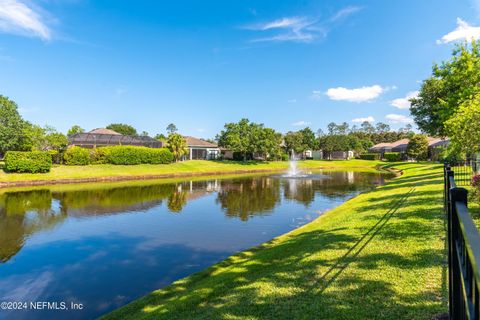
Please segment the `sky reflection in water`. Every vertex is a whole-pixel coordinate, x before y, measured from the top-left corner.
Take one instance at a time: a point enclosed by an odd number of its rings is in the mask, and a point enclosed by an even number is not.
[[[89,319],[110,311],[152,291],[215,263],[238,251],[257,245],[315,219],[321,213],[340,204],[359,193],[384,183],[385,175],[374,173],[344,172],[324,172],[301,179],[287,179],[277,175],[169,183],[151,181],[104,185],[60,186],[24,191],[0,193],[0,301],[61,301],[82,303],[85,307],[83,311],[15,311],[11,313],[0,311],[0,318],[31,319],[60,318]]]

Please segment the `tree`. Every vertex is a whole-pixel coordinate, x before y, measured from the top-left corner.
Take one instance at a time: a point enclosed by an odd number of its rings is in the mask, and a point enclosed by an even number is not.
[[[187,143],[183,136],[179,134],[175,133],[170,133],[167,139],[167,143],[168,147],[172,153],[175,161],[179,161],[182,157],[188,153],[188,148]]]
[[[114,131],[123,135],[134,136],[138,136],[137,131],[133,126],[126,124],[118,123],[115,123],[108,125],[106,128]]]
[[[282,141],[282,135],[274,130],[275,129],[261,127],[260,138],[258,142],[258,151],[263,154],[265,161],[268,157],[276,159],[280,159],[282,151],[280,146]]]
[[[453,117],[446,121],[445,127],[453,145],[458,149],[469,154],[479,151],[480,141],[480,94],[477,94],[473,99],[464,101],[459,107]]]
[[[178,130],[176,126],[174,125],[176,124],[170,123],[167,127],[166,129],[169,134],[176,133]]]
[[[67,147],[68,143],[68,138],[63,133],[55,131],[51,132],[47,132],[47,133],[45,137],[46,145],[44,149],[42,150],[55,150],[59,151],[63,150]]]
[[[252,130],[253,125],[248,119],[244,118],[237,123],[226,123],[224,128],[218,136],[219,146],[227,148],[235,152],[240,152],[243,156],[243,160],[245,161],[247,157],[247,152],[255,152],[255,147],[254,142],[252,136]]]
[[[362,132],[367,134],[371,134],[375,133],[375,128],[370,122],[366,121],[364,121],[361,125],[361,130]]]
[[[480,90],[480,55],[479,42],[473,41],[470,44],[465,42],[456,46],[453,51],[452,58],[448,61],[444,62],[440,65],[435,64],[432,69],[432,76],[424,81],[422,85],[417,98],[411,99],[411,112],[416,123],[420,130],[428,134],[436,136],[446,136],[446,131],[445,122],[453,116],[462,102],[469,99]]]
[[[315,136],[315,133],[308,127],[305,128],[299,131],[302,135],[302,142],[304,150],[315,150],[317,147],[317,140]]]
[[[333,135],[342,135],[347,134],[349,130],[349,126],[348,123],[344,122],[341,124],[337,124],[333,122],[332,122],[328,124],[327,128],[328,134]]]
[[[25,138],[24,149],[27,150],[37,150],[41,151],[54,150],[60,151],[66,148],[68,144],[68,138],[64,134],[59,132],[54,128],[50,126],[41,127],[37,125],[33,125],[28,122],[24,131]]]
[[[349,136],[345,135],[333,134],[331,135],[327,135],[320,137],[318,143],[319,147],[322,151],[328,155],[335,151],[347,151],[351,149],[351,145],[352,141],[350,140]]]
[[[428,141],[426,136],[424,135],[418,134],[411,137],[407,146],[407,151],[406,151],[408,156],[418,161],[419,160],[426,160],[428,157]]]
[[[7,97],[0,95],[0,154],[4,154],[8,150],[24,150],[24,131],[26,126],[26,122],[22,118],[18,111],[18,107],[16,103]]]
[[[391,130],[389,125],[381,122],[378,122],[375,128],[377,133],[386,133],[390,131]]]
[[[301,153],[306,150],[305,149],[304,140],[302,132],[299,131],[295,132],[290,131],[285,134],[284,139],[286,149],[287,153],[291,154],[292,149],[294,153]]]
[[[155,139],[159,141],[165,142],[167,139],[167,137],[163,134],[157,134],[154,136],[154,140]]]
[[[74,125],[68,130],[67,135],[68,136],[73,135],[79,133],[83,133],[86,131],[83,128],[78,125]]]

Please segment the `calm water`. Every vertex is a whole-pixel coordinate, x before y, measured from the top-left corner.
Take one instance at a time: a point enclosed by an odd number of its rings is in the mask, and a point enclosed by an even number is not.
[[[84,306],[82,311],[0,311],[0,319],[90,319],[110,311],[154,290],[215,263],[234,253],[259,244],[313,220],[326,210],[334,207],[361,192],[383,183],[385,178],[383,174],[348,172],[323,172],[303,179],[289,179],[276,175],[197,181],[183,181],[175,183],[143,182],[104,185],[62,186],[18,192],[0,192],[0,301],[34,302],[38,301],[80,303]]]

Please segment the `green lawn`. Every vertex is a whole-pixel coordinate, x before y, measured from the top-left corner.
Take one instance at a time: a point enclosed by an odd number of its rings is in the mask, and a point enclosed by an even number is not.
[[[220,263],[148,295],[106,316],[105,319],[429,319],[447,311],[446,266],[444,217],[442,207],[442,169],[440,165],[409,163],[400,163],[388,165],[403,170],[404,174],[386,185],[360,195],[302,227],[260,246],[235,255]]]
[[[100,165],[78,166],[54,166],[50,173],[40,174],[30,174],[6,173],[0,170],[0,182],[36,181],[41,180],[72,179],[122,177],[162,175],[175,175],[219,173],[226,174],[236,172],[244,172],[266,170],[283,170],[288,168],[288,162],[249,162],[219,161],[211,161],[194,160],[164,165],[133,165],[129,166],[119,165]],[[311,160],[307,161],[300,161],[300,166],[305,168],[326,167],[347,167],[351,168],[366,167],[372,168],[381,163],[377,161],[354,160],[344,161],[320,161]]]

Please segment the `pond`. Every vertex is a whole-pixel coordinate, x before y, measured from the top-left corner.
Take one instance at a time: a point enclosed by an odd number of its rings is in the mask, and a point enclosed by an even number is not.
[[[110,184],[93,184],[40,187],[29,190],[0,190],[0,301],[26,302],[28,310],[14,311],[0,310],[0,318],[27,319],[91,319],[124,305],[133,300],[220,261],[237,252],[262,243],[311,221],[323,213],[362,192],[384,183],[388,175],[376,173],[322,171],[299,179],[286,178],[280,175],[260,175],[225,178],[198,179],[169,182],[153,181],[135,181]],[[50,305],[41,304],[33,311],[31,302],[50,302]],[[52,308],[63,309],[62,301],[70,310],[48,310]],[[81,310],[71,310],[71,303],[75,303]]]

